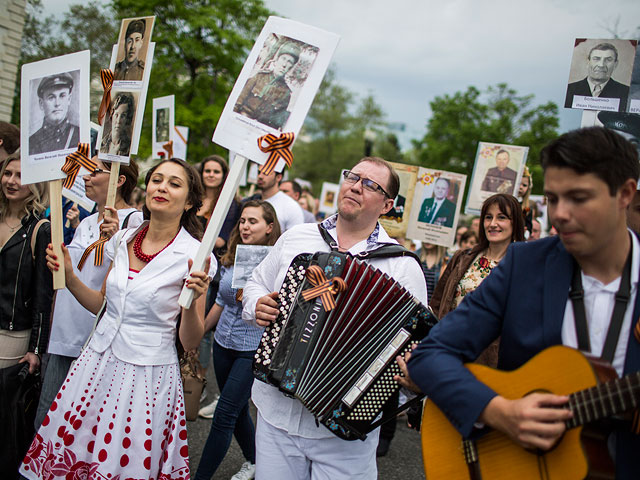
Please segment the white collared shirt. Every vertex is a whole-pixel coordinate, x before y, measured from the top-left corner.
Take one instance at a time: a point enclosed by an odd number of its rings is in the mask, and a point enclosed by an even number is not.
[[[615,295],[619,288],[621,277],[606,285],[594,278],[581,273],[584,292],[584,302],[592,355],[601,356],[615,303]],[[631,327],[633,312],[635,304],[639,277],[640,259],[638,254],[640,246],[635,234],[629,231],[632,241],[631,294],[623,320],[622,326],[614,356],[613,365],[619,376],[622,376]],[[566,304],[561,334],[563,344],[574,348],[578,346],[572,301],[568,299]]]
[[[609,81],[609,80],[603,83],[596,83],[592,81],[589,77],[587,77],[587,81],[589,85],[592,96],[597,97],[602,94],[602,92]],[[601,87],[597,95],[593,93],[596,86],[597,86]]]
[[[255,269],[243,292],[243,319],[255,325],[255,308],[258,298],[280,289],[289,266],[294,257],[301,253],[314,253],[320,251],[329,252],[330,248],[322,238],[316,224],[303,224],[294,227],[283,234],[260,265]],[[276,388],[260,381],[254,381],[252,392],[252,399],[264,419],[270,424],[286,431],[290,434],[308,438],[330,438],[335,436],[325,427],[316,425],[315,417],[297,400],[285,396]],[[425,305],[427,305],[427,291],[423,273],[419,264],[412,257],[393,257],[370,260],[371,264],[392,277]],[[354,254],[375,248],[382,243],[396,243],[379,225],[369,238],[363,240],[352,247],[349,252]],[[335,224],[331,217],[322,224],[328,226],[327,230],[337,243]]]

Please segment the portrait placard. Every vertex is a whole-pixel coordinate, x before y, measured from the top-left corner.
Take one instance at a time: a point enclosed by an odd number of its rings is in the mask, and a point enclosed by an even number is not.
[[[527,147],[483,142],[479,142],[465,210],[466,214],[479,214],[484,200],[495,193],[506,193],[516,196],[529,148]]]
[[[595,39],[577,38],[574,43],[574,48],[565,102],[565,107],[570,108],[591,110],[626,111],[630,83],[637,44],[637,40],[609,39]]]
[[[90,114],[89,93],[90,51],[79,52],[23,65],[21,76],[21,129],[21,182],[26,184],[64,178],[65,174],[60,170],[67,155],[77,150],[78,143],[90,143]]]
[[[95,202],[86,196],[85,187],[83,175],[91,173],[81,166],[74,183],[70,189],[62,187],[62,195],[67,198],[76,203],[88,211],[92,211],[95,205]],[[97,135],[101,125],[91,122],[90,139],[91,137],[90,146],[91,157],[96,151],[96,145]]]
[[[339,193],[340,185],[335,183],[327,182],[323,182],[318,208],[319,212],[323,212],[327,215],[331,215],[337,211],[337,198]]]
[[[145,67],[150,67],[148,56],[149,47],[153,29],[155,17],[150,15],[149,17],[129,18],[122,20],[120,33],[119,33],[115,63],[112,67],[114,74],[114,88],[121,90],[142,89],[145,73]]]
[[[391,162],[391,164],[398,174],[400,182],[400,187],[392,208],[388,213],[381,216],[379,220],[380,223],[391,237],[404,237],[407,231],[418,173],[418,166],[395,163]]]
[[[257,138],[269,133],[277,135],[283,132],[292,132],[297,136],[339,41],[338,35],[290,20],[270,16],[255,43],[228,99],[213,135],[213,141],[220,145],[260,164],[264,163],[269,156],[258,148]],[[276,168],[280,172],[285,164],[281,158]]]
[[[581,127],[602,126],[613,130],[631,142],[636,148],[640,155],[640,114],[622,112],[594,111],[584,111],[582,115]],[[612,166],[614,167],[615,160],[612,158]]]
[[[135,134],[135,121],[139,111],[138,106],[140,95],[140,91],[123,91],[111,90],[111,106],[110,110],[111,114],[106,116],[98,139],[99,150],[98,159],[110,162],[119,162],[125,164],[129,164],[129,160],[132,150],[133,137]]]
[[[244,288],[253,271],[267,255],[272,248],[271,246],[255,245],[242,245],[238,244],[236,248],[236,253],[234,265],[234,270],[232,278],[232,288]]]
[[[412,202],[414,206],[410,211],[406,238],[448,247],[453,245],[466,182],[466,175],[457,173],[419,167]]]
[[[166,156],[166,152],[163,146],[175,137],[174,131],[175,123],[175,95],[153,98],[152,136],[152,158],[158,159]]]
[[[636,47],[636,53],[634,61],[629,93],[628,113],[640,114],[640,48]]]
[[[189,128],[184,126],[174,126],[173,149],[174,157],[179,158],[185,160],[187,159],[187,151],[189,132]]]

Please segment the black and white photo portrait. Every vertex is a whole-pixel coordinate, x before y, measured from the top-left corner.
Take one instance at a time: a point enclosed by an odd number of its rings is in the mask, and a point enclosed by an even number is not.
[[[125,28],[124,37],[120,39],[118,50],[118,60],[115,66],[114,73],[114,81],[123,80],[142,81],[144,76],[145,60],[152,28],[153,17],[149,18],[142,18],[128,19],[123,21],[123,28]]]
[[[118,92],[113,95],[111,106],[111,115],[106,118],[103,128],[100,150],[100,154],[105,154],[121,156],[129,156],[131,147],[134,121],[137,101],[135,93],[129,92]]]
[[[161,108],[156,111],[156,142],[168,142],[170,138],[169,113],[169,108]]]
[[[35,122],[38,127],[29,137],[29,154],[33,155],[72,148],[76,148],[80,139],[80,133],[78,124],[79,98],[74,93],[74,87],[79,77],[79,71],[73,71],[43,77],[31,80],[32,117],[43,119]]]

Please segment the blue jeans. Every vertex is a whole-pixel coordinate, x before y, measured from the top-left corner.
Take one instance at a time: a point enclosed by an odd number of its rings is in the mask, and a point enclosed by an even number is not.
[[[56,354],[45,354],[46,364],[44,372],[40,397],[34,424],[36,431],[39,429],[49,409],[61,387],[67,375],[71,365],[75,358]]]
[[[225,348],[218,344],[214,338],[213,347],[214,370],[221,394],[213,418],[209,435],[204,447],[195,477],[196,480],[210,480],[225,456],[231,443],[232,435],[236,438],[246,460],[255,463],[255,428],[249,413],[248,402],[253,381],[252,366],[254,351],[238,351]]]

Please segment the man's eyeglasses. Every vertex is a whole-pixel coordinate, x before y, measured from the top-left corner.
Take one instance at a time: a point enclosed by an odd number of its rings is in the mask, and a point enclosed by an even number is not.
[[[391,198],[389,194],[376,182],[370,179],[364,178],[350,171],[347,170],[343,172],[344,182],[355,185],[358,181],[362,181],[363,188],[369,191],[382,193],[384,195],[388,198]]]
[[[92,177],[94,177],[97,175],[101,173],[109,173],[109,171],[103,169],[97,168],[88,174]]]

